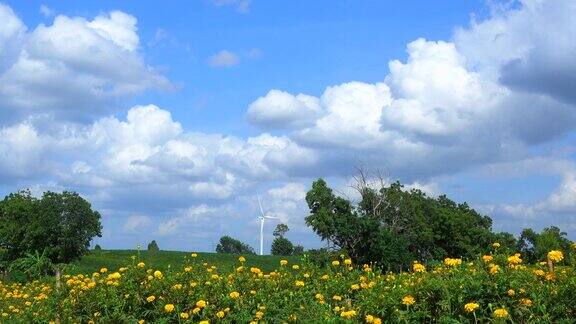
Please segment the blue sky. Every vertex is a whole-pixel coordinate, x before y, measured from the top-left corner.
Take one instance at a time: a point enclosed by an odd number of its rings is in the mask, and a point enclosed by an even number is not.
[[[434,195],[445,193],[457,201],[465,201],[494,219],[494,229],[517,233],[524,227],[560,226],[573,239],[576,234],[576,178],[573,143],[576,120],[575,42],[566,36],[576,31],[572,17],[576,6],[561,0],[485,1],[300,1],[201,0],[158,3],[135,1],[85,1],[5,1],[0,7],[0,191],[4,195],[24,187],[36,191],[74,189],[90,200],[103,214],[104,236],[96,241],[108,248],[128,248],[155,238],[163,249],[209,250],[220,235],[230,234],[257,246],[256,193],[263,195],[267,211],[283,219],[292,229],[288,236],[309,248],[321,244],[303,223],[307,210],[303,197],[312,180],[322,175],[340,192],[355,198],[349,187],[355,167],[360,164]]]

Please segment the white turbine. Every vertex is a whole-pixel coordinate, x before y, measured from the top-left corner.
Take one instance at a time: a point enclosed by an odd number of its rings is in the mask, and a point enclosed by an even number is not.
[[[259,203],[260,216],[257,217],[260,221],[260,255],[263,255],[263,245],[264,241],[263,234],[264,223],[265,219],[277,219],[277,217],[270,216],[266,216],[264,213],[259,195],[257,195],[258,205]]]

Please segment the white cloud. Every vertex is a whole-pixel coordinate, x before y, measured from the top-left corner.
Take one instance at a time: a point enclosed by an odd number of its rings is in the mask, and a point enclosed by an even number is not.
[[[45,4],[41,4],[40,9],[40,13],[45,17],[51,17],[55,15],[55,11],[46,5]]]
[[[302,94],[295,96],[283,91],[275,90],[271,90],[264,96],[259,98],[250,105],[247,114],[249,121],[266,129],[272,128],[283,129],[297,128],[310,125],[319,115],[321,111],[318,98]]]
[[[136,25],[136,20],[133,16],[117,11],[100,15],[91,21],[79,17],[57,16],[52,25],[41,24],[28,34],[20,21],[8,7],[0,6],[0,55],[3,59],[0,68],[0,105],[5,112],[11,116],[27,116],[33,114],[55,114],[60,119],[85,120],[90,116],[107,114],[111,111],[105,106],[113,106],[114,101],[152,88],[167,88],[171,85],[166,79],[145,64],[137,51],[139,42]]]
[[[212,3],[217,6],[225,6],[229,5],[231,6],[235,6],[239,12],[243,13],[247,13],[251,10],[250,9],[251,0],[211,0]]]
[[[142,231],[146,229],[150,226],[152,222],[150,217],[143,215],[130,215],[126,220],[124,224],[123,229],[125,232],[138,232]]]
[[[227,50],[222,50],[210,57],[208,60],[209,65],[213,67],[230,67],[234,66],[238,64],[240,60],[238,56],[234,53]]]

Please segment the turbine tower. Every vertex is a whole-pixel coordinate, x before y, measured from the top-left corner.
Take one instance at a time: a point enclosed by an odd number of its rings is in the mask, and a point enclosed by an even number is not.
[[[263,233],[264,223],[265,219],[277,219],[277,217],[270,216],[266,216],[264,213],[259,195],[257,195],[258,205],[259,203],[260,216],[257,217],[260,221],[260,255],[263,255],[263,246],[264,240]]]

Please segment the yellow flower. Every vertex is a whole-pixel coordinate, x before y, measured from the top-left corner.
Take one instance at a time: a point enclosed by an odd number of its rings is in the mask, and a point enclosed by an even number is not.
[[[520,303],[525,306],[530,306],[532,305],[532,301],[530,299],[526,298],[523,298],[519,300]]]
[[[341,263],[337,260],[333,260],[335,261],[332,261],[332,265],[335,266],[339,266],[340,264]]]
[[[292,269],[297,270],[300,268],[299,265],[294,265],[293,264]]]
[[[198,302],[197,300],[196,306],[200,308],[202,308],[206,307],[206,303],[207,304],[204,300],[199,300]]]
[[[374,321],[374,316],[370,315],[366,315],[365,318],[366,323],[373,323]]]
[[[352,264],[352,260],[348,258],[349,259],[345,259],[344,262],[345,265],[351,265]]]
[[[551,250],[553,251],[548,252],[548,259],[554,262],[558,262],[563,260],[564,258],[562,251],[555,250]]]
[[[145,263],[143,262],[139,262],[137,265],[137,267],[142,268],[146,267],[145,266]]]
[[[226,314],[222,311],[220,311],[216,313],[216,316],[219,318],[223,318],[225,315]]]
[[[464,305],[464,310],[469,313],[473,312],[480,307],[478,303],[471,302]]]
[[[342,299],[342,297],[338,295],[334,295],[332,299],[336,301],[341,301]]]
[[[262,318],[264,315],[265,314],[261,311],[257,311],[255,314],[256,319],[262,319]]]
[[[487,263],[492,261],[493,260],[493,256],[489,255],[484,255],[483,257],[482,255],[482,260]]]
[[[238,258],[239,262],[245,262],[246,260],[244,256],[241,256]]]
[[[511,297],[515,295],[515,291],[513,289],[509,289],[507,292],[507,295]]]
[[[100,271],[100,273],[105,273],[109,270],[106,268],[101,268]]]
[[[509,314],[508,313],[506,309],[500,308],[498,309],[496,309],[493,314],[494,314],[495,317],[499,318],[503,318],[508,317]]]
[[[280,265],[283,266],[288,264],[288,261],[286,260],[280,260]]]
[[[417,262],[413,264],[413,271],[416,272],[423,273],[421,272],[426,272],[426,267],[423,265]]]
[[[490,266],[489,273],[493,275],[499,272],[500,268],[499,266],[495,264],[491,264]]]
[[[138,321],[138,324],[144,324],[145,322],[145,320],[141,319]]]
[[[323,280],[328,280],[329,278],[330,277],[326,274],[325,274],[320,278]]]
[[[415,303],[415,299],[414,297],[410,295],[407,295],[402,298],[402,304],[407,305],[407,306],[411,305]]]
[[[191,256],[192,258],[196,258],[198,256],[197,253],[192,253]]]
[[[153,295],[150,296],[146,298],[147,302],[152,302],[157,298]]]
[[[445,258],[444,260],[444,264],[447,266],[456,267],[461,265],[462,261],[461,259],[457,258]]]
[[[198,323],[200,324],[209,324],[210,323],[209,320],[203,320]]]
[[[157,270],[156,269],[153,274],[155,278],[160,279],[164,276],[163,275],[161,271]]]
[[[507,258],[508,262],[509,263],[513,265],[519,264],[522,263],[522,258],[521,260],[520,255],[521,254],[517,253],[516,254]]]
[[[351,288],[352,290],[356,290],[360,289],[360,286],[358,284],[353,284],[352,286],[351,284]]]
[[[189,314],[185,312],[183,312],[179,314],[180,318],[184,319],[188,319],[189,318]]]
[[[230,298],[235,299],[239,298],[240,297],[240,293],[236,291],[234,291],[229,294]]]
[[[303,287],[305,285],[304,281],[296,280],[295,282],[295,286],[299,287]]]
[[[496,242],[495,242],[491,245],[495,248],[499,248],[501,246],[500,243]]]
[[[169,313],[173,311],[174,309],[174,305],[172,304],[166,304],[164,307],[165,312]]]
[[[345,311],[341,312],[340,316],[348,319],[349,319],[353,317],[357,314],[355,310],[350,310],[349,311]]]

